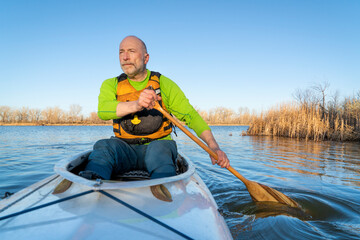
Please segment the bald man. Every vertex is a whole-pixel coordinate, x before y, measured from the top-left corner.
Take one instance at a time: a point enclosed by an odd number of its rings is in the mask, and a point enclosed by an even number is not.
[[[119,59],[123,73],[119,76],[105,80],[100,89],[98,109],[98,116],[104,120],[113,120],[114,136],[109,139],[102,139],[95,143],[94,148],[89,157],[89,161],[85,169],[79,175],[89,179],[110,179],[114,176],[132,170],[146,170],[152,179],[176,175],[175,161],[177,156],[177,146],[171,135],[173,126],[169,120],[163,117],[161,113],[153,108],[156,100],[167,111],[188,125],[218,156],[218,162],[210,156],[212,164],[217,164],[222,167],[229,167],[229,161],[226,155],[219,147],[209,127],[189,102],[185,95],[177,85],[172,80],[157,72],[148,70],[146,66],[149,60],[149,56],[145,43],[136,36],[127,36],[121,41],[119,49]]]

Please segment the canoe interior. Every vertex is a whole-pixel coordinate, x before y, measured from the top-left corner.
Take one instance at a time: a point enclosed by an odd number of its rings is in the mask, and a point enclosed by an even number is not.
[[[108,180],[100,181],[101,185],[100,183],[93,180],[89,180],[79,176],[78,173],[83,170],[87,163],[89,154],[92,152],[90,150],[80,154],[71,158],[62,160],[57,163],[54,168],[55,172],[70,181],[76,183],[82,184],[97,190],[129,188],[151,186],[184,180],[190,178],[196,172],[195,167],[189,159],[182,154],[179,154],[176,163],[177,171],[177,175],[169,177],[163,178],[153,179],[149,179],[149,176],[147,172],[143,173],[148,176],[142,177],[132,175],[128,176],[121,175],[113,176],[114,178],[112,180]],[[136,181],[128,181],[130,180],[138,180]]]
[[[150,176],[148,172],[144,170],[133,170],[122,174],[113,175],[111,180],[120,181],[132,181],[150,179]],[[78,157],[73,160],[66,166],[66,170],[76,175],[78,175],[80,171],[84,170],[88,162],[88,158],[91,152],[91,151],[88,152]],[[186,172],[189,168],[189,164],[181,154],[178,154],[175,164],[176,170],[176,174],[178,175]]]

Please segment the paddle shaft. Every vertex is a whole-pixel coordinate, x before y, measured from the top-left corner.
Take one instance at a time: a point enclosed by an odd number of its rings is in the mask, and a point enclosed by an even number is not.
[[[202,148],[211,156],[215,159],[218,160],[218,158],[217,154],[213,151],[204,143],[198,138],[195,136],[187,129],[177,120],[173,117],[158,104],[156,101],[155,108],[156,109],[159,111],[175,125],[179,128],[188,136]],[[226,169],[228,170],[234,175],[238,178],[244,183],[248,182],[250,180],[248,180],[239,173],[233,168],[230,166]]]

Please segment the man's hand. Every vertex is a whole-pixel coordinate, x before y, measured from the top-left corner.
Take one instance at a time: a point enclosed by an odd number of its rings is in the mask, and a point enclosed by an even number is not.
[[[154,90],[148,89],[144,89],[141,93],[137,102],[139,109],[141,110],[145,108],[149,110],[150,109],[152,109],[155,105],[155,101],[157,101],[161,100],[161,97],[156,94]]]
[[[210,156],[211,160],[213,165],[217,164],[221,167],[224,168],[228,168],[230,166],[230,162],[226,154],[226,153],[219,149],[214,149],[213,151],[217,154],[218,158],[218,160],[217,160]]]
[[[221,150],[214,137],[211,131],[212,130],[205,130],[200,136],[200,137],[208,146],[211,150],[217,154],[218,158],[218,160],[217,160],[210,156],[211,160],[213,165],[216,164],[223,168],[227,168],[230,166],[230,162],[226,154]]]
[[[121,117],[143,110],[144,108],[148,109],[152,109],[155,105],[155,101],[157,101],[162,100],[160,96],[156,95],[154,90],[146,89],[144,89],[140,94],[138,100],[126,102],[119,102],[116,109],[116,116]]]

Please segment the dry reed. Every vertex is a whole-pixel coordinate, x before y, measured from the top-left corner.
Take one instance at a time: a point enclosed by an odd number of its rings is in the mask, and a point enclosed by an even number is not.
[[[278,136],[317,141],[329,140],[340,141],[360,141],[360,104],[359,100],[353,100],[346,103],[343,108],[335,110],[324,112],[318,107],[316,105],[310,106],[293,103],[283,104],[269,110],[268,111],[257,116],[253,116],[250,126],[245,135],[255,135]]]

